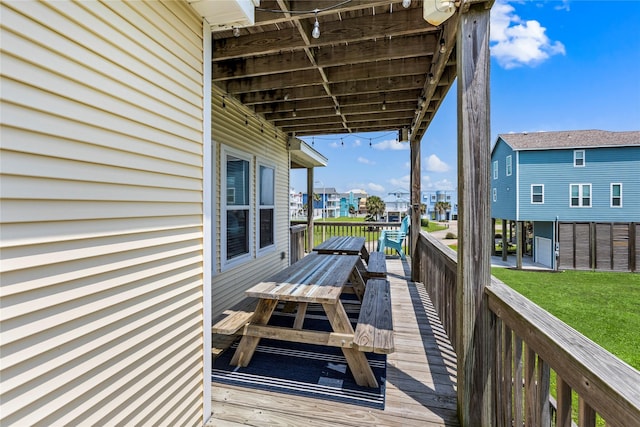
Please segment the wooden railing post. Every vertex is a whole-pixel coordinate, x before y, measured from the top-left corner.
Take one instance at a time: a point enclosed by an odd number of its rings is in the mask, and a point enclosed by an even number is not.
[[[307,249],[310,253],[314,246],[314,239],[313,196],[314,170],[313,168],[308,168],[307,171],[307,236],[308,242]]]
[[[491,283],[490,262],[491,251],[490,246],[491,217],[490,212],[490,158],[489,69],[490,65],[489,42],[490,1],[486,4],[463,2],[461,7],[457,33],[458,125],[458,189],[460,213],[459,226],[458,282],[456,300],[457,329],[456,333],[458,414],[462,426],[475,425],[491,426],[496,425],[495,412],[494,363],[495,353],[494,337],[495,318],[490,312],[484,290]]]

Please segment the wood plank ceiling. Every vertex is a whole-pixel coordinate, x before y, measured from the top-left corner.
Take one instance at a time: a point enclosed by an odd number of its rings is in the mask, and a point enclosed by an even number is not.
[[[402,1],[356,0],[262,0],[255,13],[256,24],[249,27],[213,31],[213,55],[212,73],[213,83],[285,132],[301,136],[398,130],[406,129],[412,133],[412,139],[420,140],[455,78],[455,37],[458,13],[437,27],[424,21],[422,0],[413,0],[408,8],[402,7]],[[317,17],[321,36],[313,38],[311,34]]]

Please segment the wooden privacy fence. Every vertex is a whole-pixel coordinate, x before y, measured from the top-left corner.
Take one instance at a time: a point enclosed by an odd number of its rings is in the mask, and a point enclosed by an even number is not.
[[[622,271],[638,271],[640,267],[640,223],[566,222],[558,222],[559,253],[558,268],[563,269],[584,269]]]
[[[578,396],[578,426],[595,426],[598,414],[610,426],[640,426],[640,373],[630,366],[504,284],[492,276],[492,281],[485,291],[492,320],[493,337],[485,337],[496,343],[491,393],[495,407],[495,426],[572,426],[572,392]],[[456,308],[457,254],[423,231],[415,249],[420,271],[416,275],[425,286],[454,347],[458,347],[456,341]],[[557,386],[554,399],[550,390],[551,378],[555,373]]]

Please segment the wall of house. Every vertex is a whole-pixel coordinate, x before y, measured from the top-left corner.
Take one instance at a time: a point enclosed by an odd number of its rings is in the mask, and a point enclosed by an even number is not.
[[[491,214],[492,218],[515,220],[517,216],[517,176],[518,170],[516,166],[517,162],[517,155],[506,143],[499,138],[492,152],[490,183],[491,189]],[[511,156],[512,166],[511,176],[507,176],[506,160],[507,156]],[[495,161],[498,161],[498,178],[495,180],[493,170]],[[496,200],[493,199],[494,189],[496,196]]]
[[[212,279],[212,311],[214,317],[244,297],[244,291],[261,280],[288,266],[289,254],[289,158],[287,143],[287,135],[278,131],[266,121],[258,119],[252,111],[227,96],[214,85],[212,89],[212,140],[215,160],[214,177],[216,199],[214,202],[217,220],[215,230],[223,230],[223,214],[220,210],[223,178],[221,173],[224,160],[220,157],[224,146],[251,156],[255,168],[256,160],[265,161],[275,166],[275,217],[276,223],[275,246],[266,252],[259,252],[256,247],[257,236],[255,227],[256,219],[255,201],[257,197],[255,171],[251,186],[253,207],[250,222],[253,226],[252,231],[252,252],[249,258],[235,265],[227,266],[222,257],[222,232],[216,232],[214,246],[217,254]]]
[[[640,181],[637,177],[640,169],[640,146],[595,148],[585,150],[585,167],[574,167],[573,162],[574,155],[572,150],[521,151],[519,168],[520,216],[521,220],[552,221],[556,219],[563,221],[594,221],[625,222],[640,221]],[[572,184],[591,184],[591,207],[570,207],[570,186]],[[611,207],[611,183],[622,183],[622,207]],[[531,204],[531,188],[531,184],[544,184],[544,204]]]
[[[1,2],[2,30],[1,226],[2,258],[0,425],[192,425],[204,422],[204,402],[202,177],[203,35],[202,22],[184,2]]]

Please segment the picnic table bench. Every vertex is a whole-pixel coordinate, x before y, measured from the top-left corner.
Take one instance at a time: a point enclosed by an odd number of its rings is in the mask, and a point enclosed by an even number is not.
[[[393,324],[392,319],[392,310],[390,290],[390,283],[385,279],[376,278],[368,280],[353,340],[355,346],[361,351],[388,354],[394,352]]]
[[[370,279],[371,288],[362,290],[363,297],[358,323],[354,329],[347,315],[340,297],[346,284],[353,275],[360,257],[355,255],[325,254],[313,253],[246,291],[247,296],[259,300],[251,317],[241,310],[229,312],[230,318],[217,325],[216,332],[229,333],[239,325],[243,336],[231,360],[232,365],[247,366],[250,362],[261,337],[293,342],[340,347],[357,384],[376,388],[378,384],[364,352],[389,353],[394,351],[391,315],[391,303],[388,282],[383,279]],[[323,308],[330,325],[331,331],[304,329],[304,320],[308,304],[318,304]],[[279,302],[294,303],[298,306],[292,328],[267,324]]]

